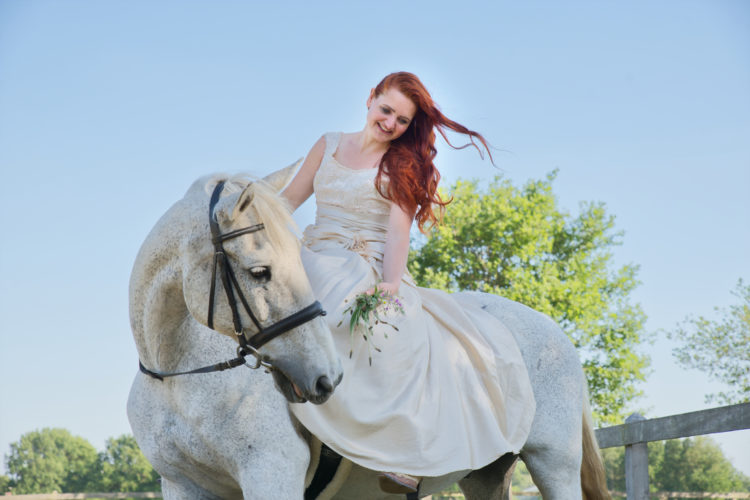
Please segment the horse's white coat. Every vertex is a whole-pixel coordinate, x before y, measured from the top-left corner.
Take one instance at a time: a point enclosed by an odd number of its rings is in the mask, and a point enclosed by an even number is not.
[[[337,384],[342,369],[324,319],[319,317],[271,341],[260,350],[280,369],[274,375],[281,391],[275,389],[272,376],[242,367],[219,373],[179,376],[159,381],[138,372],[128,400],[128,414],[136,439],[149,460],[163,477],[164,498],[243,498],[299,498],[309,459],[308,447],[288,413],[284,393],[290,400],[295,398],[290,380],[295,383],[309,400],[322,399],[315,384],[322,375]],[[140,249],[131,277],[130,296],[131,324],[141,362],[150,369],[165,372],[186,370],[233,358],[236,350],[230,309],[221,287],[217,288],[214,327],[226,337],[206,328],[213,250],[208,223],[209,193],[219,178],[202,178],[159,221]],[[315,301],[295,246],[277,253],[268,239],[279,230],[278,226],[225,242],[224,247],[232,259],[238,280],[259,320],[276,322]],[[266,225],[282,224],[287,220],[274,192],[270,201],[267,188],[257,182],[242,191],[226,194],[215,208],[223,233],[260,223],[258,211],[264,201],[277,205],[275,214],[263,209]],[[266,283],[256,281],[245,271],[255,266],[271,266],[272,279]],[[265,180],[277,190],[284,186],[296,165]],[[278,470],[285,470],[292,476],[286,481],[277,481]],[[253,324],[240,307],[243,326]],[[236,211],[246,199],[252,200],[246,210]]]
[[[289,379],[275,375],[277,386],[270,375],[240,367],[226,372],[180,376],[159,381],[137,373],[128,402],[128,415],[139,447],[163,478],[164,499],[302,499],[310,455],[308,435],[290,415],[286,400],[296,399]],[[231,315],[222,292],[218,291],[215,326],[222,336],[205,327],[213,250],[209,239],[207,186],[215,185],[216,178],[202,178],[162,217],[146,240],[138,256],[131,279],[131,324],[140,358],[147,368],[163,371],[178,371],[202,366],[233,357],[236,344],[232,337]],[[585,381],[575,349],[560,329],[547,317],[515,302],[486,294],[459,293],[457,300],[477,302],[507,325],[518,342],[530,375],[537,406],[531,433],[521,455],[545,499],[581,499],[580,481],[582,417],[584,413]],[[264,230],[226,243],[227,249],[244,269],[257,265],[272,265],[273,280],[262,287],[245,276],[237,276],[255,311],[262,311],[274,322],[314,301],[297,253],[273,252]],[[312,400],[325,398],[316,396],[316,380],[323,374],[333,381],[339,380],[340,368],[325,321],[319,318],[270,342],[262,351]],[[347,481],[334,498],[365,500],[404,498],[379,492],[376,473],[354,465]],[[252,192],[247,190],[223,198],[219,218],[224,232],[259,222],[253,210],[236,211]],[[489,500],[501,479],[477,474],[464,481],[473,499]],[[423,479],[422,494],[435,492],[464,477],[468,470],[438,478]],[[279,191],[295,168],[291,167],[267,180]]]

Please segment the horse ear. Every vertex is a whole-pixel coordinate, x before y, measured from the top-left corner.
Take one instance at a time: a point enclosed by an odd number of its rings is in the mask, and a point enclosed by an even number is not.
[[[247,208],[251,203],[253,199],[254,195],[253,188],[254,183],[251,182],[244,188],[239,197],[232,211],[232,215],[231,219],[234,220],[238,217],[240,213],[247,209]]]
[[[292,164],[286,167],[272,173],[265,177],[263,180],[272,187],[275,191],[280,192],[291,180],[304,158],[301,158]]]

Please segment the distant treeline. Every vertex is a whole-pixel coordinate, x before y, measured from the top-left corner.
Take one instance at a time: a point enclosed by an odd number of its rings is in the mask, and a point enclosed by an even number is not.
[[[107,440],[105,452],[98,452],[85,438],[74,436],[66,429],[46,428],[24,434],[18,442],[12,443],[5,459],[8,475],[0,475],[0,495],[10,492],[17,494],[50,493],[121,492],[161,492],[159,476],[146,459],[131,434]],[[735,469],[714,441],[706,436],[693,439],[674,440],[649,443],[649,470],[651,491],[714,492],[750,492],[750,478]],[[624,448],[610,448],[603,451],[607,473],[608,486],[611,490],[624,491]],[[523,464],[516,468],[513,480],[514,490],[525,489],[533,484]]]
[[[148,492],[161,491],[159,476],[141,452],[134,438],[129,435],[108,439],[104,452],[99,452],[84,438],[72,435],[68,430],[57,428],[47,428],[23,434],[19,441],[11,444],[9,454],[5,455],[5,464],[9,475],[0,475],[0,495],[9,492],[16,494],[49,493],[56,491],[61,493],[90,492]]]

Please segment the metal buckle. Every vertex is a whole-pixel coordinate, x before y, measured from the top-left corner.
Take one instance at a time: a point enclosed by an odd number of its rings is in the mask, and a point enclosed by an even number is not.
[[[273,365],[263,359],[263,355],[256,349],[250,345],[246,345],[244,348],[240,346],[237,347],[237,354],[245,359],[245,366],[251,369],[257,369],[262,366],[269,371],[273,369]],[[246,357],[249,355],[254,356],[256,360],[254,365],[248,364]]]

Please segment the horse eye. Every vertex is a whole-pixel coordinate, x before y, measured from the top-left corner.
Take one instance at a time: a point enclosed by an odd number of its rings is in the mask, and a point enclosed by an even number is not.
[[[269,281],[271,277],[270,267],[264,266],[254,266],[249,269],[250,274],[256,279],[260,280]]]

